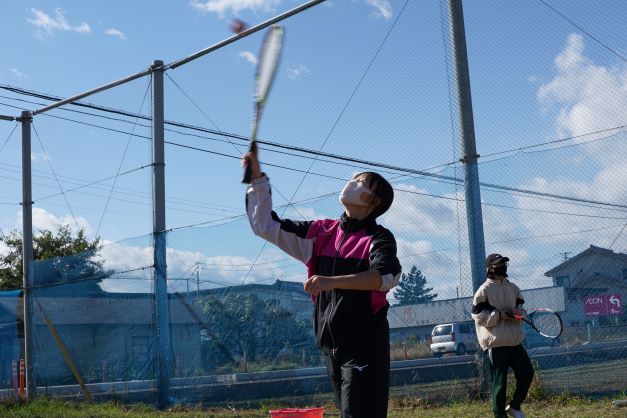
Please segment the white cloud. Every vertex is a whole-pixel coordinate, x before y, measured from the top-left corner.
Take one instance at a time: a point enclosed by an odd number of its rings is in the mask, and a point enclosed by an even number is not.
[[[10,251],[8,246],[2,241],[0,241],[0,257],[2,257],[6,256],[9,252]]]
[[[280,0],[208,0],[204,2],[193,0],[191,3],[191,7],[199,11],[218,14],[221,18],[228,14],[238,15],[242,10],[262,11],[266,12],[270,11],[282,1]]]
[[[28,75],[27,75],[16,68],[13,68],[9,71],[13,74],[19,79],[21,80],[23,79],[27,79],[29,78]]]
[[[404,230],[411,234],[422,236],[428,235],[433,236],[450,236],[456,229],[457,218],[455,201],[443,199],[434,198],[428,190],[419,188],[410,184],[395,184],[395,195],[394,202],[390,209],[382,218],[382,223],[392,230]],[[403,192],[398,189],[407,190],[407,192]]]
[[[254,66],[256,65],[258,61],[256,55],[253,53],[249,51],[243,51],[238,54],[241,58],[243,58]]]
[[[56,31],[70,31],[80,33],[90,33],[91,29],[87,23],[82,22],[77,25],[71,25],[67,20],[63,12],[60,8],[56,8],[53,16],[34,8],[30,8],[33,18],[28,18],[27,21],[37,28],[37,37],[43,37],[46,35],[51,35]]]
[[[77,26],[75,26],[72,30],[78,33],[91,33],[91,29],[87,23],[83,22]]]
[[[71,215],[66,215],[59,217],[49,212],[42,208],[33,207],[32,211],[33,225],[33,230],[56,230],[63,225],[69,225],[72,230],[75,231],[77,225],[88,234],[92,233],[93,230],[86,219],[81,217],[76,217],[76,221]],[[22,215],[20,211],[18,214],[18,224],[21,226]]]
[[[31,161],[36,163],[41,162],[48,161],[48,159],[49,159],[47,154],[43,152],[31,152]]]
[[[169,287],[169,291],[186,291],[188,283],[196,289],[196,279],[198,278],[201,289],[219,286],[258,283],[272,284],[277,278],[283,280],[297,278],[304,280],[306,276],[305,266],[273,248],[264,251],[263,261],[258,260],[255,266],[250,269],[255,259],[237,255],[221,255],[209,256],[198,251],[189,251],[167,248],[166,252]],[[153,248],[149,246],[131,245],[124,241],[119,242],[103,241],[104,245],[100,254],[105,268],[119,272],[153,266]],[[114,276],[110,279],[105,280],[104,287],[107,291],[149,291],[149,282],[143,283],[141,277],[150,278],[150,270],[140,270],[127,273],[124,277],[140,278],[140,281],[133,279],[120,280],[120,276]],[[295,272],[299,274],[289,274]]]
[[[533,236],[537,236],[536,241],[563,245],[580,246],[586,247],[590,244],[605,246],[610,245],[606,240],[607,235],[603,233],[602,228],[625,223],[619,212],[607,211],[601,213],[599,209],[593,212],[573,205],[552,200],[540,200],[525,196],[515,196],[518,207],[540,210],[545,212],[520,211],[518,220]],[[624,188],[617,179],[625,179],[627,175],[627,168],[615,165],[603,170],[589,182],[564,179],[551,181],[544,178],[535,178],[523,184],[523,188],[534,190],[545,193],[565,195],[579,198],[600,200],[614,202],[621,202],[624,197]],[[593,216],[568,216],[560,213],[576,213]],[[617,219],[603,219],[596,216],[614,217]],[[573,233],[578,231],[592,231],[589,233]]]
[[[321,219],[328,219],[331,217],[327,214],[324,214],[313,208],[290,206],[281,217],[291,219],[296,221],[303,220],[307,221]]]
[[[304,74],[308,74],[311,73],[311,72],[309,68],[301,64],[295,64],[297,65],[290,66],[287,70],[288,77],[291,79],[295,79],[299,77]]]
[[[391,4],[389,0],[366,0],[367,4],[373,7],[376,10],[372,14],[373,16],[382,18],[386,20],[390,19],[392,16],[392,9]]]
[[[111,36],[117,37],[122,40],[125,40],[126,38],[125,34],[119,30],[114,28],[110,28],[105,31],[105,34]]]
[[[557,73],[553,79],[539,87],[538,96],[540,103],[548,109],[557,106],[556,128],[560,136],[576,136],[627,124],[627,69],[627,65],[621,64],[614,67],[604,67],[596,64],[590,59],[584,55],[584,46],[583,36],[576,34],[572,34],[568,37],[564,50],[557,55],[554,62]],[[588,136],[580,140],[586,141],[592,138]]]
[[[577,34],[571,34],[567,39],[564,48],[554,59],[555,77],[540,86],[537,92],[538,101],[547,112],[554,111],[556,133],[561,137],[578,136],[627,124],[627,65],[619,63],[614,66],[601,66],[584,54],[585,49],[584,38]],[[627,176],[627,169],[624,163],[625,147],[625,132],[613,131],[578,138],[579,146],[580,158],[567,162],[592,171],[588,177],[575,180],[567,177],[555,178],[536,177],[523,183],[520,187],[543,192],[599,201],[624,203],[624,180]],[[601,230],[620,224],[622,220],[533,212],[523,210],[518,220],[532,235],[545,236],[537,241],[575,248],[585,248],[591,244],[607,246],[619,231],[613,229]],[[590,215],[620,218],[620,213],[598,209],[593,212],[568,204],[519,196],[515,196],[518,206],[551,212],[581,213]],[[620,136],[598,141],[588,141],[605,137],[609,134]],[[590,233],[568,234],[564,232],[598,230]]]

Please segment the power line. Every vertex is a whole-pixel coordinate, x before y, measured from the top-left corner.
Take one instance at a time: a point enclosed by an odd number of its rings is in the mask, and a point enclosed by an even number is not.
[[[401,167],[364,160],[288,145],[262,140],[257,140],[260,144],[304,153],[336,159],[343,162],[351,162],[379,168],[387,168],[394,171],[398,171],[421,176],[442,178],[459,183],[461,180],[454,177],[430,173],[425,170],[414,170]],[[484,155],[486,157],[519,151],[571,140],[583,137],[616,130],[624,129],[627,125],[618,126],[578,135],[515,148]],[[241,135],[208,129],[192,125],[166,120],[165,124],[222,136],[248,142],[249,138]],[[137,117],[147,120],[151,119],[147,116],[140,116],[125,111],[88,104],[80,104],[81,106],[105,112],[109,112],[130,117]],[[47,96],[40,93],[32,92],[10,86],[0,85],[0,88],[6,89],[18,94],[33,95],[51,100],[62,100],[53,96]],[[128,132],[76,120],[55,116],[60,119],[128,135]],[[431,169],[457,164],[457,161],[430,168]],[[218,139],[199,136],[201,138],[218,141]],[[103,117],[100,115],[96,115],[84,112],[85,114],[97,117]],[[149,139],[151,137],[136,135],[142,138]],[[174,132],[185,135],[183,132],[174,131]],[[232,144],[230,140],[222,141]],[[78,105],[79,103],[72,103]]]
[[[0,145],[0,152],[2,151],[8,142],[11,138],[18,125],[19,124],[15,124],[15,125],[11,131],[7,138],[2,145],[1,147]]]
[[[355,162],[369,166],[375,166],[379,168],[387,168],[391,170],[404,172],[416,175],[451,181],[457,183],[462,181],[454,177],[425,172],[424,170],[416,170],[363,160],[340,156],[328,153],[324,153],[297,147],[290,146],[264,141],[258,141],[261,143],[282,148],[288,148],[300,152],[321,155],[346,161]],[[627,206],[571,197],[545,193],[493,184],[488,184],[482,183],[481,185],[485,187],[498,189],[532,195],[590,204],[623,208],[627,208]],[[176,143],[167,140],[166,143],[191,149],[239,159],[239,156],[232,156],[199,148]],[[129,134],[127,132],[80,121],[54,116],[58,118],[103,129],[120,133]],[[623,128],[624,126],[615,127],[583,135],[588,135],[610,130]],[[228,135],[235,138],[243,140],[247,140],[247,138],[231,134]],[[557,141],[563,141],[583,136],[580,135],[575,137],[565,138]],[[303,171],[292,168],[286,167],[280,167],[288,170],[297,171]],[[313,173],[315,175],[334,178],[335,177]],[[198,129],[187,125],[186,129]],[[537,144],[528,147],[534,147],[542,144]],[[219,135],[225,133],[215,132]],[[552,143],[556,141],[550,141],[546,143]],[[264,164],[273,166],[268,163]]]
[[[522,194],[533,195],[539,198],[550,198],[557,199],[561,201],[570,201],[618,208],[627,209],[627,206],[592,200],[572,197],[517,188],[493,184],[481,183],[481,186],[498,190],[513,192],[517,192]],[[462,182],[462,180],[454,177],[438,174],[430,173],[420,170],[408,169],[387,164],[373,162],[369,161],[337,156],[327,153],[318,152],[317,155],[327,155],[336,158],[342,158],[347,161],[356,161],[365,165],[371,165],[379,167],[386,167],[392,170],[401,171],[437,179],[436,181],[441,181],[446,180],[452,184]],[[165,141],[167,144],[235,159],[239,159],[240,157],[200,148],[169,141]],[[71,119],[64,118],[59,116],[47,115],[53,117],[106,130],[128,134],[127,132]],[[293,168],[269,163],[265,163],[266,165],[296,172],[303,172],[303,170]],[[340,180],[347,180],[345,179],[327,175],[320,173],[310,173],[317,176]],[[304,149],[292,147],[300,151]],[[141,137],[139,134],[135,136]],[[142,137],[148,139],[150,137]]]
[[[526,211],[561,215],[583,217],[598,219],[606,219],[621,220],[625,217],[614,217],[597,215],[593,215],[574,213],[553,211],[547,210],[518,207],[499,204],[484,202],[482,202],[482,206],[489,206],[502,208],[519,210]],[[465,199],[454,198],[445,196],[434,195],[429,193],[425,193],[402,189],[395,188],[394,190],[406,193],[420,195],[428,197],[432,197],[441,199],[450,200],[461,202]]]
[[[38,133],[34,123],[31,124],[31,125],[36,135],[36,137],[44,153],[45,158],[48,164],[60,190],[64,198],[71,215],[77,227],[77,231],[80,231],[81,229],[75,216],[66,194],[65,193],[53,167],[47,152],[44,146]]]
[[[608,248],[611,249],[620,236],[625,230],[627,228],[627,224],[625,224],[619,232],[612,242],[609,246]]]
[[[483,155],[483,158],[525,150],[568,141],[584,137],[616,130],[624,129],[627,125],[618,126],[558,139],[505,150]],[[191,130],[222,136],[247,142],[249,138],[236,134],[173,121],[165,121],[165,124]],[[322,155],[342,160],[346,157],[329,154],[320,154],[314,150],[306,149],[263,140],[257,140],[261,144],[284,149],[288,149],[314,155]],[[137,117],[137,115],[126,111],[99,106],[91,104],[73,103],[75,105],[107,113],[112,113],[129,117]],[[21,94],[43,98],[47,100],[60,101],[60,98],[0,84],[0,88],[9,90],[17,94]],[[65,108],[60,110],[126,123],[132,123],[131,121]],[[167,131],[214,141],[232,144],[230,140],[225,140],[186,133],[174,130]],[[421,171],[426,171],[458,164],[458,161],[451,161]],[[115,132],[127,134],[127,132],[104,127],[97,125],[89,125],[104,129],[108,129]],[[31,102],[26,100],[0,96],[11,99],[39,105],[45,105],[42,103]],[[139,119],[151,120],[150,116],[140,115]],[[64,120],[87,124],[79,121],[58,117]],[[4,104],[4,105],[22,110],[27,109]],[[565,147],[554,147],[549,150],[561,149]],[[581,145],[588,142],[572,144],[576,146]],[[138,125],[149,129],[149,125],[139,125]],[[265,149],[269,151],[278,152],[273,150]],[[207,117],[212,124],[214,123]],[[148,139],[151,137],[142,137]]]
[[[234,212],[234,210],[229,210],[217,207],[186,204],[184,208],[168,205],[167,208],[173,211],[207,215],[215,215],[222,214],[225,212]],[[68,194],[71,190],[86,196],[101,197],[103,198],[107,196],[105,195],[76,190],[81,188],[81,186],[71,189],[63,191]],[[117,198],[111,198],[113,200],[144,206],[148,206],[150,205],[142,201]],[[218,212],[197,211],[188,209],[187,206],[194,206],[211,210]],[[34,182],[33,184],[48,188],[53,188],[58,189],[58,186]],[[0,176],[0,178],[4,178],[18,182],[20,182],[21,178],[16,178],[5,176]],[[51,195],[47,195],[46,198],[54,196],[64,195],[59,192]],[[133,216],[146,216],[143,214],[130,214]],[[132,172],[145,167],[140,167],[129,171]],[[85,208],[82,209],[95,210],[99,209]],[[41,201],[43,199],[36,199],[35,202]],[[119,211],[118,211],[113,213],[124,213]],[[167,201],[173,202],[172,198]],[[5,170],[7,169],[0,168],[0,170]],[[48,203],[48,205],[53,205],[52,203]],[[82,208],[77,206],[73,206],[77,208]],[[44,176],[36,176],[40,178]],[[98,183],[98,181],[92,183]]]
[[[536,192],[523,189],[516,189],[504,186],[489,184],[488,187],[495,188],[494,192],[517,192],[524,195],[535,194],[534,198],[548,200],[557,199],[558,201],[569,200],[573,200],[584,206],[591,207],[584,202],[594,205],[608,205],[627,209],[627,207],[622,205],[614,205],[609,203],[568,197],[540,192]],[[226,157],[236,159],[241,157],[230,155],[169,141],[165,141],[167,144]],[[460,201],[459,199],[402,189],[396,189],[397,191],[445,199],[449,200]],[[293,168],[269,163],[265,163],[266,165],[297,172],[303,172],[305,171]],[[320,173],[310,173],[318,176],[343,181],[345,181],[345,178],[327,175]],[[458,179],[448,176],[437,175],[438,178],[452,180],[452,182],[442,181],[453,185],[456,179],[459,183]],[[586,216],[600,218],[613,219],[613,218],[600,216],[576,214],[570,214],[574,216]],[[543,211],[548,213],[569,214],[549,211]],[[45,199],[54,195],[44,196]],[[521,208],[508,207],[516,210]],[[609,210],[617,210],[619,209],[607,208]],[[488,205],[499,206],[494,204],[486,204]],[[542,210],[531,210],[540,212]],[[65,192],[54,194],[56,195],[61,194]],[[500,207],[507,207],[502,205]],[[104,179],[97,182],[106,180]],[[481,185],[486,186],[486,184]],[[69,190],[74,190],[79,188]]]
[[[98,235],[107,210],[109,204],[122,168],[122,166],[135,131],[136,123],[132,127],[131,133],[130,133],[124,150],[115,176],[106,202],[96,230],[96,235]],[[140,115],[144,105],[149,90],[153,80],[149,79],[149,83],[147,83],[147,87],[142,100],[139,111],[138,110],[137,115]],[[137,123],[138,117],[135,120]]]
[[[549,4],[543,0],[537,0],[541,3],[567,21],[595,41],[600,45],[609,51],[620,59],[624,62],[627,62],[627,59],[618,52],[603,42],[591,33],[579,25]]]

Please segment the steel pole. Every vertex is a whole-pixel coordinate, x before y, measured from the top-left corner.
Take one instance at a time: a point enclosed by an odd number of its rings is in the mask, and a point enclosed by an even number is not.
[[[449,0],[449,9],[453,51],[458,99],[458,113],[461,132],[461,141],[463,156],[461,160],[464,166],[464,184],[467,222],[473,293],[479,288],[485,279],[485,249],[481,202],[479,176],[477,162],[478,156],[476,150],[470,81],[465,34],[462,0]]]
[[[33,296],[31,291],[33,272],[33,246],[32,223],[32,192],[31,149],[31,133],[32,115],[24,110],[20,119],[22,126],[22,219],[23,226],[22,237],[23,285],[23,313],[24,335],[24,348],[26,383],[26,391],[28,399],[33,399],[36,391],[36,386],[33,374],[34,367],[33,362]]]
[[[158,408],[165,409],[169,404],[169,391],[172,362],[169,307],[167,283],[165,197],[164,128],[164,93],[163,62],[156,60],[152,66],[152,101],[153,173],[153,220],[154,256],[155,305],[157,324],[157,366]]]
[[[458,99],[457,103],[463,155],[461,160],[464,166],[464,181],[466,212],[472,280],[473,294],[479,288],[485,279],[485,249],[482,216],[479,175],[477,163],[478,156],[476,150],[469,71],[466,44],[463,11],[462,0],[448,0],[453,53]],[[478,375],[480,387],[480,397],[486,398],[488,393],[488,378],[489,370],[487,358],[484,351],[478,351]]]

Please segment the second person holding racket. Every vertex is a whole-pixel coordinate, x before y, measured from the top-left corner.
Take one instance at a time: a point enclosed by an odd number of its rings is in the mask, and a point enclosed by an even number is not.
[[[521,408],[521,404],[527,395],[534,374],[534,370],[528,355],[522,344],[524,334],[521,326],[523,321],[515,319],[513,315],[523,315],[527,313],[521,308],[524,303],[519,287],[507,280],[507,270],[509,259],[499,254],[490,254],[486,260],[487,279],[476,292],[473,299],[472,316],[475,322],[480,347],[487,353],[489,359],[492,382],[492,406],[495,418],[503,418],[509,415],[516,418],[524,418]],[[507,375],[510,366],[515,373],[516,386],[511,402],[506,406]]]
[[[254,233],[272,243],[307,266],[308,278],[304,284],[304,290],[311,294],[314,302],[313,323],[317,346],[323,353],[330,382],[343,418],[356,417],[383,418],[387,416],[389,384],[390,358],[387,292],[399,282],[402,269],[396,254],[396,244],[393,233],[376,223],[376,218],[386,212],[392,203],[394,195],[391,185],[380,175],[370,172],[358,174],[346,184],[339,196],[345,210],[339,219],[326,219],[310,221],[293,221],[280,218],[272,209],[272,200],[269,178],[261,172],[256,150],[245,154],[243,163],[251,169],[252,181],[246,192],[246,205],[250,224]]]

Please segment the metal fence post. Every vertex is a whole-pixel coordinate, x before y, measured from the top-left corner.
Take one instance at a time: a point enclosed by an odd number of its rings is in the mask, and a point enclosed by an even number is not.
[[[154,254],[155,305],[157,348],[157,365],[156,370],[158,394],[158,407],[163,410],[169,405],[169,383],[172,367],[172,360],[168,295],[167,283],[165,197],[164,142],[164,98],[163,61],[155,60],[152,66],[152,110],[153,166],[153,220]]]
[[[472,104],[470,83],[462,5],[462,0],[449,0],[449,9],[451,21],[452,36],[458,99],[458,111],[460,122],[464,170],[464,180],[470,256],[473,288],[473,292],[477,290],[485,279],[485,252],[479,178],[477,163],[478,156],[476,150]]]
[[[28,399],[33,399],[36,391],[36,386],[33,374],[33,307],[31,290],[33,273],[32,206],[31,149],[31,130],[32,116],[30,112],[24,111],[20,119],[22,126],[22,219],[23,226],[22,237],[23,285],[23,306],[24,348],[26,383],[26,391]]]
[[[476,149],[470,81],[465,34],[462,0],[448,0],[452,42],[458,98],[457,102],[463,155],[465,199],[473,294],[479,288],[485,279],[485,249],[480,190],[479,175],[477,163],[478,156]],[[487,391],[486,360],[484,355],[479,355],[478,367],[480,387],[480,392],[484,395]]]

